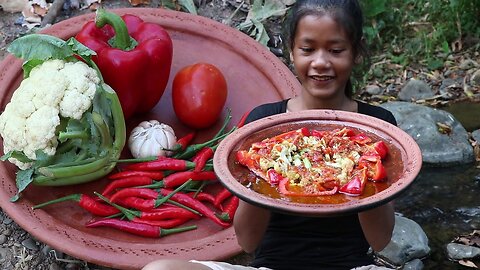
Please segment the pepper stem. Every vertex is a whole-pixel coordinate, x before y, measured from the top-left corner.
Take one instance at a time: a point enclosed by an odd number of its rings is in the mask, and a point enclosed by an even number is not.
[[[95,23],[97,27],[101,28],[107,24],[112,26],[115,32],[115,36],[109,42],[112,47],[120,49],[126,51],[133,49],[138,43],[128,34],[128,30],[126,25],[122,18],[118,15],[114,13],[105,11],[105,9],[99,8],[96,13]]]
[[[192,225],[190,226],[181,227],[177,228],[167,229],[160,228],[160,236],[165,236],[171,234],[179,233],[191,230],[197,229],[197,227],[196,225]]]
[[[79,202],[81,198],[82,194],[72,194],[63,197],[52,200],[39,204],[32,206],[32,209],[36,209],[41,208],[48,205],[66,201],[74,201]]]

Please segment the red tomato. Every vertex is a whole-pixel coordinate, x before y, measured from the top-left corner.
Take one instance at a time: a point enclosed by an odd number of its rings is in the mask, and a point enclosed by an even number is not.
[[[226,101],[227,95],[227,86],[225,78],[218,68],[208,63],[197,63],[192,65],[187,66],[182,69],[175,75],[172,87],[172,98],[174,110],[179,120],[186,125],[192,128],[199,129],[210,127],[218,120]]]

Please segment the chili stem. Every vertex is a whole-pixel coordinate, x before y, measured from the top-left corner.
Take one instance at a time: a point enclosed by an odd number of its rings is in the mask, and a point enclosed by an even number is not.
[[[136,217],[141,217],[141,213],[140,211],[132,210],[125,208],[117,204],[111,202],[110,200],[99,193],[98,192],[94,192],[94,194],[110,205],[114,206],[116,208],[122,212],[129,220],[133,220]]]
[[[48,205],[66,201],[74,201],[79,202],[81,198],[81,194],[72,194],[63,197],[52,200],[39,204],[32,206],[32,209],[36,209],[41,208]]]
[[[166,235],[178,233],[187,231],[197,229],[197,226],[195,225],[190,225],[192,226],[188,226],[176,228],[166,229],[160,228],[160,236],[166,236]]]
[[[159,197],[155,202],[155,208],[166,202],[168,200],[175,194],[180,191],[192,181],[192,179],[190,179],[187,181],[167,195],[163,197],[160,198],[161,194]]]

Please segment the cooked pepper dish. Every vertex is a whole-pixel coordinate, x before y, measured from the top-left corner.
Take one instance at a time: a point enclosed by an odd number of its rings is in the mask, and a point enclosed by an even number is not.
[[[330,130],[320,130],[301,128],[253,143],[248,150],[241,150],[236,153],[237,161],[248,168],[253,173],[273,186],[277,186],[278,193],[289,196],[315,196],[330,195],[341,193],[351,196],[358,196],[362,194],[367,181],[385,181],[387,175],[382,162],[386,157],[388,153],[387,145],[381,140],[375,141],[365,134],[346,128]]]

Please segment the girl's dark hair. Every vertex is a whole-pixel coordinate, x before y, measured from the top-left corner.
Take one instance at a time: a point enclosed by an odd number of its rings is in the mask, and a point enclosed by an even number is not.
[[[333,18],[337,23],[341,25],[351,42],[355,59],[361,57],[364,59],[368,57],[367,53],[366,46],[363,40],[363,14],[359,2],[356,0],[298,0],[289,11],[286,21],[285,34],[286,39],[287,51],[291,51],[294,45],[294,39],[296,34],[298,22],[304,17],[308,15],[316,15],[318,16],[327,15]],[[345,90],[348,97],[353,96],[353,89],[350,79]]]

